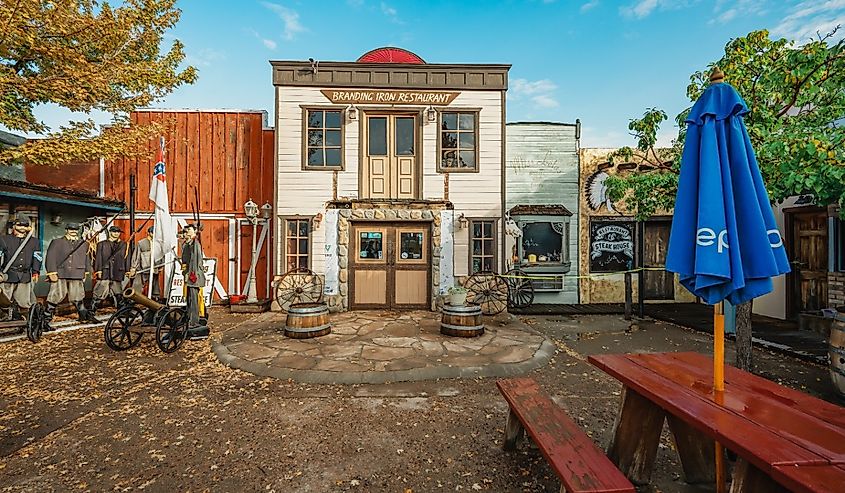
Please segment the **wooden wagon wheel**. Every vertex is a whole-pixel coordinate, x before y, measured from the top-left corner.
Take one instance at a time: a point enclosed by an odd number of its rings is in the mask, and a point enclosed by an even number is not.
[[[317,303],[322,301],[323,291],[323,283],[319,276],[312,271],[306,268],[296,268],[287,272],[276,282],[275,289],[275,297],[276,301],[282,310],[287,311],[291,305],[298,303]]]
[[[40,340],[42,334],[46,323],[44,319],[45,317],[45,311],[44,306],[40,303],[36,302],[30,307],[26,321],[26,333],[27,337],[31,342],[36,343]]]
[[[156,314],[157,323],[156,326],[156,343],[160,350],[165,353],[173,353],[180,347],[187,337],[189,318],[185,307],[162,307]]]
[[[467,300],[468,302],[480,305],[483,314],[488,315],[494,315],[500,313],[507,307],[508,289],[507,284],[502,277],[493,272],[483,271],[472,275],[465,281],[464,286],[467,290]]]
[[[104,338],[107,345],[110,349],[117,351],[127,350],[137,345],[141,340],[143,333],[143,326],[145,311],[135,306],[123,306],[110,317],[105,325],[104,332]]]
[[[507,299],[509,308],[523,309],[531,305],[534,299],[534,289],[531,280],[527,278],[526,273],[519,269],[511,269],[506,274],[505,278],[508,288],[508,295]]]

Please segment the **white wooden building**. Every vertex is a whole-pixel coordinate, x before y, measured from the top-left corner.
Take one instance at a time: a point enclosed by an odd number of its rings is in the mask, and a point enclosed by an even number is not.
[[[275,90],[277,139],[276,208],[279,222],[277,272],[282,273],[296,267],[306,267],[325,278],[325,298],[334,310],[374,308],[436,308],[437,296],[476,270],[504,271],[503,224],[505,177],[505,100],[509,65],[429,64],[409,52],[392,47],[372,51],[356,62],[272,61]]]

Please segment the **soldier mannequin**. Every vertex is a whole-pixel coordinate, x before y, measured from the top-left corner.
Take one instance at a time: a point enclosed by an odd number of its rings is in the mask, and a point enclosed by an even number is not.
[[[5,269],[5,274],[0,273],[0,290],[12,303],[10,310],[9,320],[22,320],[21,309],[27,311],[35,301],[33,285],[38,279],[42,261],[42,256],[37,238],[30,237],[14,259],[12,257],[26,237],[32,227],[29,218],[21,213],[15,216],[12,234],[0,236],[0,272]]]
[[[205,318],[205,307],[203,301],[202,289],[205,285],[206,280],[203,265],[203,253],[201,245],[197,237],[197,226],[193,224],[187,224],[182,231],[185,239],[181,251],[181,258],[185,289],[186,301],[186,308],[189,318],[189,337],[203,337],[208,335],[208,326],[200,326],[200,318]]]
[[[144,284],[148,282],[152,253],[152,240],[153,228],[152,226],[147,229],[147,236],[138,242],[134,251],[131,266],[130,275],[133,279],[133,287],[136,291],[146,293],[144,290]],[[153,269],[152,290],[152,296],[154,300],[160,298],[159,277],[161,258],[157,258],[156,263]]]
[[[85,245],[79,246],[85,241],[80,238],[81,227],[75,223],[67,223],[65,236],[52,240],[47,250],[45,264],[50,287],[47,298],[47,307],[45,311],[45,322],[49,323],[52,318],[58,304],[67,296],[68,300],[76,306],[79,321],[86,321],[90,319],[87,310],[84,305],[84,278],[91,273],[91,261]]]
[[[128,244],[120,239],[122,231],[119,227],[113,225],[108,228],[108,239],[97,243],[94,263],[94,267],[97,277],[97,281],[93,291],[92,307],[88,315],[92,321],[97,321],[94,317],[98,308],[108,296],[112,296],[115,307],[117,307],[122,289],[123,283],[129,275],[128,269],[130,261],[128,257]]]

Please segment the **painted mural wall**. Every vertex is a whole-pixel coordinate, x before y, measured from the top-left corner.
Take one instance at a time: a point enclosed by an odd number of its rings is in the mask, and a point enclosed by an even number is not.
[[[632,213],[624,202],[615,203],[607,197],[604,181],[610,175],[635,169],[638,159],[635,155],[631,163],[609,165],[608,155],[616,149],[609,148],[580,148],[579,195],[579,270],[581,274],[579,289],[580,303],[623,303],[625,298],[624,274],[618,272],[636,268],[636,240],[637,228]],[[645,255],[647,266],[658,265],[661,257],[665,257],[665,250],[668,243],[668,233],[672,212],[664,211],[646,223],[646,243],[650,254]],[[693,302],[695,297],[679,284],[677,277],[664,273],[657,267],[650,267],[649,292],[656,288],[663,293],[657,296],[650,292],[650,296],[657,299],[645,301],[676,302]],[[638,300],[637,274],[633,276],[633,300]],[[662,283],[660,277],[666,277]]]
[[[562,205],[573,214],[570,220],[569,249],[572,265],[564,277],[563,289],[558,292],[536,292],[534,303],[578,303],[578,281],[579,265],[575,258],[579,250],[578,219],[579,204],[578,143],[576,136],[576,125],[564,123],[527,122],[523,123],[508,123],[506,127],[506,211],[518,205]],[[508,269],[513,266],[512,252],[517,238],[506,234],[504,240]]]

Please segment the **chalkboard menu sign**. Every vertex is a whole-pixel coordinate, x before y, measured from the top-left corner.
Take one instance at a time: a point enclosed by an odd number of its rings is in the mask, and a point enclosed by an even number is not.
[[[616,272],[630,270],[634,267],[634,221],[594,221],[590,223],[589,251],[591,272]]]

